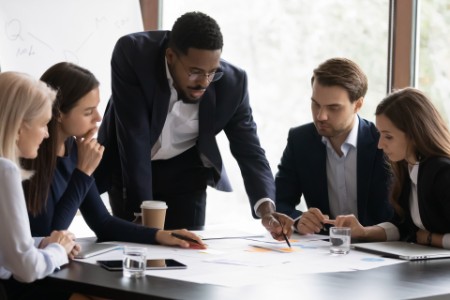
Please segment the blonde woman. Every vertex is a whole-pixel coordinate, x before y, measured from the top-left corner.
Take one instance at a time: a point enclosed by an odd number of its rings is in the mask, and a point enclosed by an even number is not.
[[[82,299],[83,296],[71,295],[66,292],[61,293],[55,290],[48,292],[44,292],[34,284],[26,284],[51,274],[54,270],[67,263],[69,258],[76,254],[81,249],[74,241],[74,236],[66,231],[53,231],[49,237],[32,239],[22,185],[22,180],[28,179],[32,175],[30,171],[22,169],[19,164],[19,158],[33,158],[37,156],[39,146],[43,140],[48,137],[47,124],[51,117],[51,109],[56,93],[45,84],[25,74],[13,72],[0,73],[0,220],[0,281],[4,288],[9,299],[50,299]]]

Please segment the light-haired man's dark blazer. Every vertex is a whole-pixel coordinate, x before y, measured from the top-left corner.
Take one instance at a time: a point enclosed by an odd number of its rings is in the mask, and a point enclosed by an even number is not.
[[[315,207],[321,210],[323,214],[330,214],[327,181],[326,166],[327,154],[326,147],[312,122],[292,129],[289,131],[288,142],[281,159],[275,179],[276,185],[276,196],[277,210],[290,216],[295,220],[303,213],[295,208],[303,195],[308,207]],[[393,210],[388,199],[388,193],[390,178],[388,167],[384,158],[383,151],[377,148],[379,135],[373,123],[360,118],[357,145],[357,179],[357,197],[358,219],[362,225],[367,226],[390,220],[393,214]]]

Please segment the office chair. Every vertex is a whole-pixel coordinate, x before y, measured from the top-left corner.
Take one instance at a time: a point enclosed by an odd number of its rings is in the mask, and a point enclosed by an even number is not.
[[[0,300],[6,300],[8,299],[2,282],[0,282]]]

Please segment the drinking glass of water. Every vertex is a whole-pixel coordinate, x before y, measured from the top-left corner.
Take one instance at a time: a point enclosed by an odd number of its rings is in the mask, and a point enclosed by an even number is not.
[[[330,230],[330,243],[331,241],[330,252],[333,254],[348,254],[350,250],[351,234],[351,229],[347,227],[331,227]]]
[[[124,246],[123,269],[123,274],[125,277],[136,278],[144,277],[145,273],[146,265],[146,256],[147,250],[145,247],[129,246]]]

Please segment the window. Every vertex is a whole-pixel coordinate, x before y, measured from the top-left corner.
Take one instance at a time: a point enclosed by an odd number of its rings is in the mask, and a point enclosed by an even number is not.
[[[358,63],[366,73],[369,79],[369,91],[361,113],[363,117],[374,121],[374,111],[377,104],[386,94],[389,9],[389,1],[351,0],[346,1],[334,0],[308,1],[234,0],[209,1],[203,0],[173,0],[162,2],[162,29],[170,30],[177,17],[188,11],[201,11],[211,16],[218,22],[224,36],[223,58],[246,70],[248,74],[250,99],[260,139],[274,174],[285,146],[289,128],[312,121],[310,109],[310,98],[311,94],[310,79],[314,68],[326,59],[337,56],[346,57]],[[208,201],[207,224],[229,222],[229,215],[220,212],[229,211],[238,212],[242,218],[250,218],[250,211],[239,169],[228,150],[228,142],[222,133],[218,138],[224,163],[233,185],[234,193],[221,193],[212,189],[208,190]]]
[[[450,9],[450,4],[448,0],[429,0],[420,2],[419,11],[420,41],[418,67],[418,88],[425,92],[439,109],[444,118],[449,122],[450,110]]]

